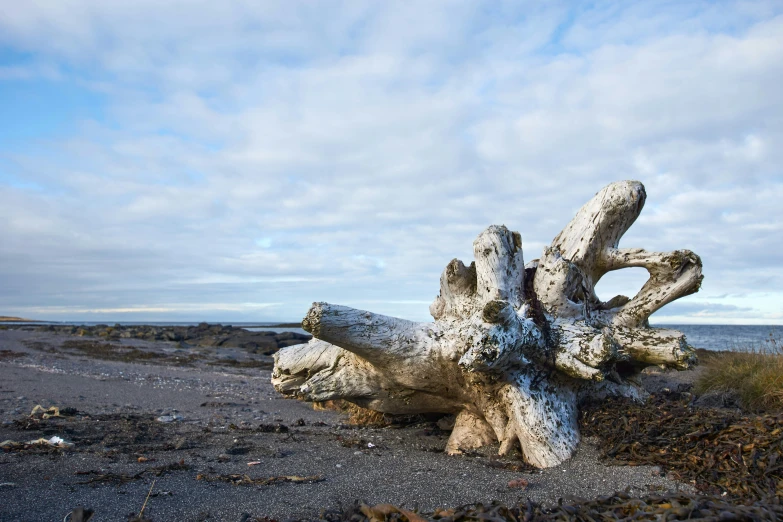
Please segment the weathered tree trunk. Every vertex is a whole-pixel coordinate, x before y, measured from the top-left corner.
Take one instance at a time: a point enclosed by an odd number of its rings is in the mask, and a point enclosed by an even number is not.
[[[647,196],[640,182],[627,181],[610,184],[588,202],[538,259],[524,265],[521,236],[503,226],[491,226],[474,241],[475,262],[466,267],[459,259],[449,262],[440,279],[440,294],[429,308],[435,323],[418,323],[326,303],[314,303],[302,324],[315,337],[307,344],[285,348],[276,354],[272,382],[279,392],[312,401],[343,399],[377,411],[392,413],[442,412],[456,414],[456,423],[446,449],[450,454],[500,441],[501,455],[519,446],[526,461],[538,467],[554,466],[571,456],[578,442],[577,405],[582,396],[600,397],[608,395],[644,396],[633,376],[650,364],[685,369],[694,361],[694,354],[679,331],[649,328],[647,320],[652,313],[673,300],[697,291],[702,280],[700,259],[690,251],[658,253],[635,249],[618,249],[618,241],[638,217]],[[593,288],[606,271],[639,266],[647,268],[650,278],[633,300],[621,295],[601,303]]]

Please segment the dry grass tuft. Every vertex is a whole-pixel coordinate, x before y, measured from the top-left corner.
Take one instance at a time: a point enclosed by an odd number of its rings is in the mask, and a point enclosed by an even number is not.
[[[710,392],[736,392],[742,402],[743,407],[749,411],[758,412],[783,410],[783,346],[773,338],[760,346],[723,352],[716,352],[701,356],[701,364],[706,368],[695,384],[695,391],[699,394]]]

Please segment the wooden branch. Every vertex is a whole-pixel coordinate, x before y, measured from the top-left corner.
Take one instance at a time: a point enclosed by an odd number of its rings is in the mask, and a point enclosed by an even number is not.
[[[681,370],[691,367],[696,361],[695,351],[687,344],[685,336],[681,332],[669,329],[633,327],[615,327],[611,329],[613,336],[632,360],[641,366],[652,365],[658,365]]]
[[[680,250],[668,253],[647,252],[641,249],[632,250],[612,250],[607,253],[607,265],[614,269],[639,266],[646,268],[650,274],[650,278],[634,298],[614,312],[612,324],[616,326],[640,326],[645,324],[650,315],[675,299],[698,292],[702,279],[702,263],[700,257],[688,250]]]
[[[473,245],[474,250],[477,281],[476,290],[478,300],[480,305],[496,300],[508,302],[514,308],[520,307],[524,299],[524,265],[521,235],[516,232],[511,232],[504,226],[491,226],[478,236]]]
[[[431,323],[418,323],[339,305],[317,302],[312,305],[302,324],[303,328],[317,338],[345,349],[375,364],[383,364],[426,353],[433,344],[437,329]]]
[[[464,319],[470,316],[474,311],[474,305],[477,281],[476,267],[474,262],[468,268],[459,259],[453,259],[445,268],[440,280],[440,294],[430,306],[430,314],[437,320],[447,316]]]
[[[604,379],[606,371],[611,370],[612,363],[628,359],[627,355],[621,352],[621,347],[608,328],[599,329],[583,321],[554,321],[553,326],[558,336],[558,352],[556,358],[556,368],[574,378],[588,379],[600,382]]]
[[[591,311],[601,304],[594,291],[595,284],[608,271],[606,257],[608,252],[617,248],[620,239],[637,218],[647,197],[643,185],[636,181],[624,181],[611,184],[600,191],[582,207],[568,225],[556,236],[539,261],[534,283],[540,302],[554,315],[561,318],[588,319]]]
[[[554,239],[551,246],[559,251],[561,255],[577,266],[594,284],[605,272],[605,255],[608,249],[617,249],[619,241],[639,216],[646,200],[646,193],[643,185],[637,181],[621,181],[609,185],[600,191],[580,209],[571,221]]]

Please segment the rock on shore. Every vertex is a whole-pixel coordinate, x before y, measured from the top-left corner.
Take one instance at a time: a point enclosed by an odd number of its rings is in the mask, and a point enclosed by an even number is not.
[[[93,326],[47,325],[32,327],[37,330],[69,335],[101,337],[108,340],[137,339],[148,341],[169,341],[192,346],[241,348],[251,353],[270,355],[287,346],[305,343],[310,339],[310,335],[288,332],[277,333],[272,331],[249,331],[243,328],[228,325],[201,323],[196,326],[165,326],[143,325],[97,325]]]

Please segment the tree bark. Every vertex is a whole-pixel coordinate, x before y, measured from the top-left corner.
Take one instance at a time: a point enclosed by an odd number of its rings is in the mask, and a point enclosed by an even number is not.
[[[579,399],[612,395],[643,397],[634,375],[650,364],[685,370],[696,360],[682,333],[648,327],[648,317],[665,304],[698,290],[702,278],[700,258],[688,250],[663,253],[618,248],[619,240],[640,214],[646,195],[641,182],[626,181],[610,184],[584,205],[538,260],[524,265],[521,236],[503,226],[491,226],[474,241],[475,261],[468,266],[455,259],[448,264],[440,278],[440,293],[430,307],[434,323],[419,323],[326,303],[314,303],[302,324],[315,337],[308,344],[286,347],[276,354],[272,382],[280,393],[312,401],[343,399],[377,411],[399,414],[437,412],[456,414],[456,423],[445,450],[453,454],[499,441],[501,455],[519,448],[525,460],[538,467],[554,466],[571,456],[579,441],[577,422]],[[619,296],[602,303],[595,293],[595,285],[607,271],[641,266],[647,269],[651,277],[634,298]]]

